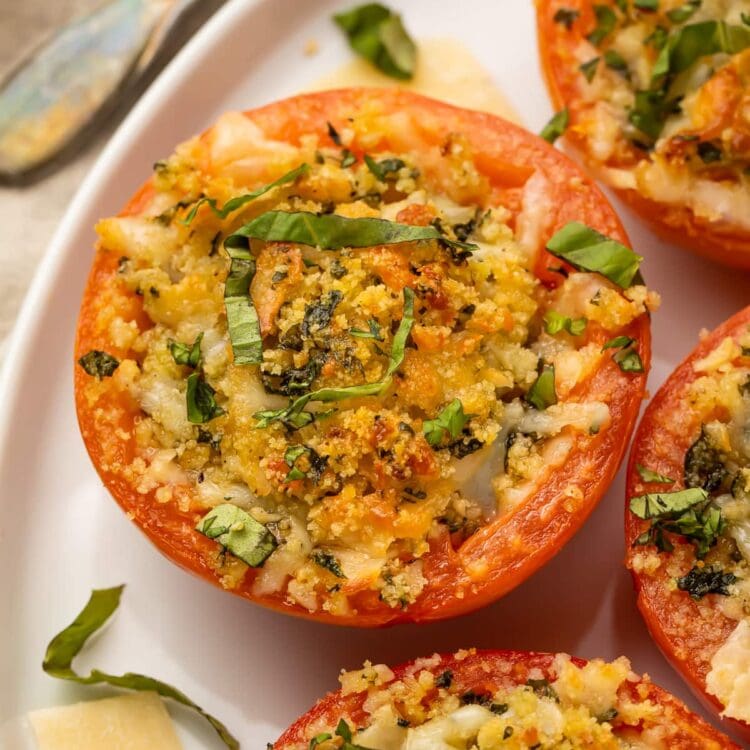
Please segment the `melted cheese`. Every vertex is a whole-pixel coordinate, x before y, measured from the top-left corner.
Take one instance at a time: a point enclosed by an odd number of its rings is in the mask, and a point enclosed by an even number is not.
[[[28,717],[36,740],[38,750],[155,750],[181,750],[182,746],[162,701],[156,693],[142,692],[62,707],[43,709],[31,712]]]
[[[750,723],[750,623],[744,618],[738,624],[730,636],[714,655],[711,661],[711,669],[706,678],[706,690],[717,698],[725,706],[722,715]]]
[[[521,125],[520,116],[495,84],[490,75],[463,44],[451,38],[421,39],[415,75],[410,81],[397,81],[379,71],[367,61],[357,58],[315,82],[308,90],[314,91],[354,86],[394,86],[445,101],[458,106],[492,113]]]

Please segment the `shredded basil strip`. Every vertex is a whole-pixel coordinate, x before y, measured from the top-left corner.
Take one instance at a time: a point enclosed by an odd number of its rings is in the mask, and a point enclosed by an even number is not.
[[[708,499],[708,493],[701,488],[690,488],[671,492],[649,493],[631,498],[629,505],[631,512],[640,519],[645,520],[662,517],[668,514],[680,513],[694,506],[704,502]]]
[[[389,365],[382,380],[377,382],[335,388],[324,388],[303,395],[292,401],[287,407],[277,410],[268,410],[255,413],[254,417],[259,420],[256,428],[264,428],[276,420],[288,426],[297,429],[309,425],[315,418],[315,414],[303,411],[310,401],[326,403],[334,402],[351,398],[380,395],[388,388],[392,381],[392,377],[403,362],[407,340],[414,323],[414,292],[408,287],[403,287],[404,303],[403,316],[392,342]]]
[[[352,49],[387,75],[394,78],[406,80],[413,78],[417,57],[417,48],[403,25],[401,17],[382,4],[376,3],[368,3],[333,16],[333,20],[345,33]]]
[[[652,70],[652,81],[657,81],[669,74],[676,74],[686,70],[701,57],[718,53],[736,54],[750,46],[750,29],[743,26],[731,25],[723,21],[706,21],[685,26],[671,34],[656,61]]]
[[[205,333],[200,332],[191,346],[172,340],[169,341],[169,349],[176,364],[188,366],[195,368],[199,365],[201,357],[201,342]]]
[[[544,127],[540,133],[540,137],[552,144],[564,133],[568,126],[569,122],[569,109],[566,107],[555,114]]]
[[[600,57],[595,57],[590,60],[580,65],[579,69],[589,83],[593,80],[596,74],[599,62],[600,62]]]
[[[365,331],[361,329],[350,328],[348,332],[353,337],[365,339],[372,339],[379,342],[385,341],[381,333],[379,322],[373,319],[369,319],[367,321],[369,330]]]
[[[213,507],[195,526],[197,531],[218,543],[236,557],[252,567],[261,567],[277,546],[277,541],[270,531],[245,511],[229,502]]]
[[[357,248],[396,243],[434,240],[446,246],[472,252],[478,249],[475,244],[446,239],[435,226],[415,226],[374,218],[350,218],[332,214],[317,214],[308,212],[267,211],[243,226],[225,240],[226,249],[247,248],[249,239],[297,243],[326,250],[337,250],[348,247]]]
[[[73,670],[72,662],[81,651],[89,638],[103,626],[119,606],[123,585],[112,588],[92,591],[89,601],[71,624],[52,639],[47,647],[42,666],[43,670],[50,676],[84,685],[104,684],[136,691],[153,691],[163,697],[171,699],[197,712],[209,722],[226,746],[232,750],[239,750],[240,743],[223,724],[192,701],[183,693],[168,684],[147,676],[135,673],[126,673],[122,675],[111,675],[96,669],[91,670],[87,676],[80,675]]]
[[[661,484],[673,484],[675,480],[640,464],[636,464],[636,470],[643,481]]]
[[[702,0],[688,0],[688,2],[681,6],[668,11],[667,11],[666,15],[669,20],[677,24],[683,23],[687,20],[699,9],[702,4]]]
[[[578,336],[582,334],[587,326],[588,320],[584,317],[573,319],[558,312],[553,310],[548,310],[543,319],[545,331],[551,335],[564,331],[574,336]]]
[[[404,161],[398,158],[387,158],[377,162],[365,153],[364,160],[370,172],[381,182],[386,182],[389,175],[395,174],[406,165]]]
[[[256,263],[248,247],[227,247],[225,247],[230,258],[229,273],[225,282],[224,299],[228,330],[233,352],[235,364],[260,364],[262,360],[262,340],[258,316],[249,293],[250,285],[255,273]]]
[[[634,0],[634,7],[642,11],[649,12],[653,12],[658,11],[659,5],[659,0]]]
[[[555,385],[555,369],[553,365],[544,365],[536,380],[532,385],[526,395],[525,400],[532,406],[538,410],[543,411],[548,407],[557,403],[557,399]]]
[[[213,387],[208,384],[199,373],[195,372],[187,378],[186,400],[188,421],[194,424],[203,424],[226,413],[224,409],[217,404]]]
[[[615,28],[617,23],[617,17],[615,13],[609,6],[598,4],[593,6],[594,13],[597,21],[596,28],[586,37],[594,46],[598,46]]]
[[[435,419],[425,420],[423,424],[423,432],[428,443],[433,447],[439,446],[446,434],[453,440],[458,438],[470,420],[472,415],[465,415],[463,408],[463,403],[456,397],[439,413]]]
[[[578,270],[598,273],[624,289],[629,287],[633,283],[643,258],[621,243],[602,234],[580,222],[570,222],[552,236],[547,244],[547,248],[553,255],[566,261]]]
[[[78,363],[84,370],[87,374],[100,380],[105,377],[111,377],[119,366],[119,361],[113,356],[103,351],[97,350],[93,350],[79,358]]]
[[[611,348],[621,349],[613,355],[613,359],[623,372],[634,372],[639,373],[644,372],[643,364],[639,354],[635,349],[636,340],[628,336],[616,336],[604,344],[602,348],[602,352]]]
[[[296,181],[298,177],[308,172],[310,168],[308,164],[303,163],[276,180],[257,189],[247,194],[235,197],[226,202],[222,208],[218,208],[216,199],[205,197],[199,199],[188,214],[181,222],[187,226],[193,221],[201,205],[207,204],[219,218],[224,219],[231,213],[275,188]]]

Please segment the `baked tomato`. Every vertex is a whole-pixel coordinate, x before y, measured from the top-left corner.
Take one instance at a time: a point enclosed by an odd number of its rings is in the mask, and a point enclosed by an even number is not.
[[[700,254],[735,267],[750,268],[750,189],[748,178],[750,152],[750,28],[743,20],[747,1],[639,0],[537,0],[538,36],[543,68],[555,108],[568,108],[569,122],[564,140],[581,153],[598,178],[610,186],[663,236]]]
[[[538,748],[542,750],[582,749],[613,750],[663,748],[673,750],[715,750],[739,747],[692,712],[675,697],[632,672],[624,656],[609,664],[598,659],[588,662],[562,654],[509,651],[477,651],[472,649],[417,660],[391,670],[387,666],[366,664],[362,670],[341,674],[342,689],[325,697],[295,723],[273,745],[273,750],[297,750],[363,747],[373,750],[432,750],[439,748],[489,750]]]
[[[76,393],[81,432],[97,470],[117,501],[158,547],[177,563],[239,595],[292,614],[360,626],[443,618],[475,609],[505,594],[553,556],[588,516],[617,471],[641,401],[650,357],[648,310],[657,298],[638,282],[638,262],[613,211],[597,188],[566,157],[535,136],[497,118],[401,92],[360,89],[301,96],[250,112],[228,114],[203,135],[180,146],[118,216],[99,222],[100,243],[81,309],[77,346]]]
[[[629,503],[626,515],[627,566],[631,569],[638,593],[638,605],[655,640],[670,661],[697,692],[733,726],[750,738],[750,699],[747,691],[750,657],[750,576],[747,569],[750,555],[750,306],[704,337],[699,345],[669,378],[650,403],[639,426],[630,458],[627,488]]]

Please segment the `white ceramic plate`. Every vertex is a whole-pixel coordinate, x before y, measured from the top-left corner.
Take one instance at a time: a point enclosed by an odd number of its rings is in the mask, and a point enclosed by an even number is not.
[[[296,92],[351,57],[344,41],[328,19],[342,3],[323,0],[235,0],[223,8],[166,70],[124,123],[73,200],[32,286],[14,334],[1,387],[0,465],[0,721],[27,710],[91,696],[91,691],[51,680],[39,667],[48,638],[74,618],[93,588],[128,583],[122,606],[110,629],[80,660],[80,667],[141,671],[172,682],[229,725],[247,748],[261,748],[327,690],[335,688],[338,668],[359,666],[365,658],[394,663],[436,651],[468,646],[566,651],[586,657],[628,655],[637,671],[644,671],[697,709],[698,705],[655,649],[635,608],[631,581],[622,564],[623,481],[620,476],[586,526],[553,562],[503,600],[471,616],[431,625],[368,632],[314,624],[272,613],[224,593],[184,573],[160,556],[110,499],[89,462],[78,433],[72,395],[72,347],[79,300],[92,256],[94,221],[116,211],[149,173],[152,163],[228,109],[252,107]],[[415,36],[454,36],[471,48],[532,129],[539,129],[551,113],[538,68],[531,0],[404,0],[395,2]],[[652,391],[695,343],[701,327],[711,328],[748,302],[748,276],[718,268],[655,240],[624,207],[622,213],[636,249],[647,257],[643,270],[650,285],[662,293],[664,305],[654,317],[655,363],[650,382]],[[222,746],[202,723],[177,710],[185,748]],[[304,43],[313,37],[321,46],[317,57],[303,56]]]

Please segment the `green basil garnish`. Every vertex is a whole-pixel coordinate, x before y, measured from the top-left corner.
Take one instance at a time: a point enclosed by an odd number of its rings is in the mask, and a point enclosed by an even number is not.
[[[634,347],[636,340],[627,336],[619,336],[610,340],[603,345],[602,352],[613,347],[621,350],[614,354],[613,359],[623,372],[634,372],[639,373],[644,372],[643,364],[639,354]]]
[[[570,222],[552,236],[546,246],[550,253],[566,261],[579,271],[586,271],[599,273],[622,288],[628,288],[633,283],[643,258],[621,243],[602,234],[580,222]]]
[[[642,11],[649,12],[653,12],[658,11],[659,7],[659,0],[634,0],[634,7]]]
[[[597,4],[593,8],[597,23],[595,29],[586,37],[594,46],[598,46],[615,28],[617,23],[617,16],[609,6],[605,5]]]
[[[275,421],[279,421],[292,429],[299,429],[310,424],[315,419],[315,415],[304,410],[309,401],[327,403],[353,398],[380,395],[388,388],[392,381],[392,377],[404,360],[406,342],[414,322],[414,292],[405,286],[403,290],[404,303],[403,316],[392,342],[389,365],[382,380],[377,382],[335,388],[324,388],[305,394],[290,402],[287,407],[276,410],[267,410],[255,413],[254,417],[259,420],[257,428],[264,428]]]
[[[603,58],[607,67],[620,73],[627,75],[628,73],[628,65],[624,58],[614,49],[610,49],[605,52]]]
[[[688,2],[677,8],[667,11],[666,15],[671,22],[678,24],[683,23],[691,17],[700,7],[702,3],[702,0],[688,0]]]
[[[201,519],[195,527],[197,531],[218,543],[236,557],[252,567],[261,567],[277,546],[277,541],[270,531],[241,508],[229,503],[224,503],[213,508]]]
[[[255,260],[247,247],[226,247],[230,260],[230,266],[224,289],[224,301],[229,335],[234,357],[235,364],[260,364],[262,360],[262,340],[258,316],[250,296],[250,286],[256,270]]]
[[[414,73],[417,56],[416,46],[404,27],[400,16],[379,3],[368,3],[333,16],[333,20],[346,34],[351,47],[360,55],[387,75],[399,79],[411,79]]]
[[[544,317],[544,326],[547,333],[553,335],[562,331],[565,331],[574,336],[578,336],[582,334],[587,326],[588,320],[584,317],[573,319],[552,310],[548,310]]]
[[[347,579],[341,568],[340,563],[334,555],[323,551],[316,551],[311,554],[311,560],[321,567],[326,569],[338,578]]]
[[[349,329],[349,334],[352,336],[357,338],[370,339],[380,342],[384,340],[382,336],[379,323],[373,319],[368,319],[368,331],[353,328]]]
[[[595,76],[598,66],[601,57],[595,57],[579,66],[579,69],[589,83],[592,81]]]
[[[464,413],[462,402],[456,397],[438,415],[435,419],[425,420],[423,424],[423,432],[428,443],[433,447],[439,446],[446,434],[453,440],[458,438],[472,417]]]
[[[226,202],[222,208],[218,208],[216,199],[205,197],[199,199],[185,218],[182,223],[188,225],[193,221],[201,205],[207,204],[219,218],[224,219],[231,213],[275,188],[296,181],[298,177],[308,172],[310,168],[308,164],[304,163],[297,167],[276,180],[257,189],[247,194],[235,197]]]
[[[371,173],[381,182],[386,182],[390,175],[394,175],[401,169],[406,166],[405,162],[398,158],[387,158],[377,162],[365,153],[364,160]]]
[[[711,567],[700,567],[694,566],[686,576],[677,578],[677,585],[680,590],[688,592],[693,600],[698,600],[710,593],[726,596],[730,594],[728,587],[735,583],[738,579],[733,573],[726,573],[722,570]]]
[[[332,735],[329,733],[321,733],[311,738],[308,746],[308,750],[314,750],[317,746],[330,739],[332,739]]]
[[[112,588],[92,591],[89,601],[71,624],[52,639],[47,647],[42,666],[43,670],[50,676],[84,685],[104,684],[136,691],[151,691],[177,702],[198,713],[209,722],[226,746],[232,750],[239,750],[240,744],[223,724],[192,701],[183,693],[170,685],[148,676],[132,673],[113,675],[94,669],[86,676],[76,673],[72,667],[72,662],[81,651],[86,643],[109,619],[118,607],[124,586],[118,586]]]
[[[661,484],[673,484],[676,480],[656,472],[649,468],[645,467],[640,464],[636,464],[636,470],[643,481]]]
[[[169,349],[176,364],[188,366],[195,368],[200,363],[201,355],[201,344],[204,334],[200,332],[191,346],[172,340],[169,341]]]
[[[332,214],[317,214],[308,212],[267,211],[243,226],[225,240],[225,248],[247,248],[249,238],[272,242],[292,242],[326,250],[338,250],[349,247],[354,248],[432,240],[449,247],[471,252],[477,249],[477,245],[446,239],[435,226],[415,226],[374,218],[350,218]]]
[[[544,127],[540,133],[540,136],[549,143],[552,144],[564,133],[569,123],[569,112],[567,107],[555,114]]]
[[[670,35],[652,69],[652,81],[657,81],[668,75],[674,75],[686,70],[702,57],[719,53],[736,54],[750,46],[750,29],[743,26],[730,25],[723,21],[706,21],[685,26]]]
[[[541,411],[557,403],[557,399],[555,387],[555,369],[553,365],[544,365],[539,375],[526,394],[525,399],[531,406]]]
[[[188,421],[194,424],[203,424],[225,413],[224,409],[218,405],[215,399],[215,391],[203,378],[199,373],[195,372],[188,377],[186,395]]]
[[[111,377],[118,367],[120,363],[115,357],[103,351],[97,350],[93,350],[79,358],[78,363],[84,370],[87,374],[100,380],[105,377]]]
[[[690,488],[671,492],[649,493],[631,498],[629,505],[631,512],[640,519],[647,520],[662,517],[666,515],[682,513],[696,505],[703,503],[708,499],[708,493],[700,488]]]

